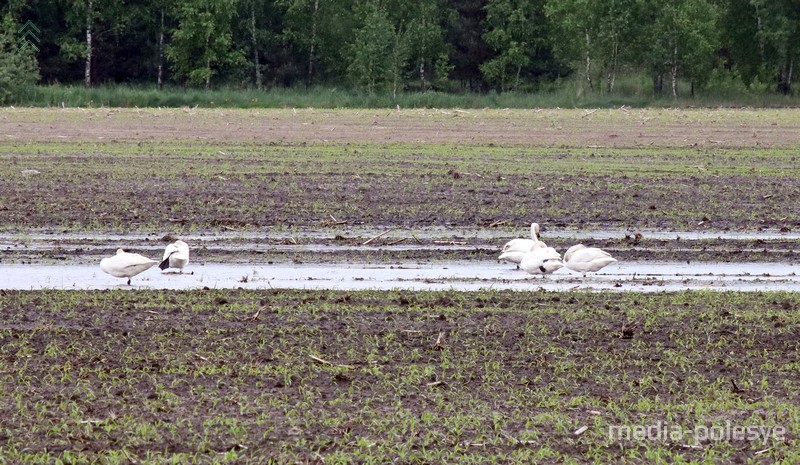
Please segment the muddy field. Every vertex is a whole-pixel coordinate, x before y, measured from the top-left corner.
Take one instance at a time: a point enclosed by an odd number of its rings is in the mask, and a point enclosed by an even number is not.
[[[495,290],[490,282],[477,292],[431,291],[436,280],[422,280],[418,290],[275,290],[251,269],[229,288],[180,291],[114,284],[102,290],[0,290],[0,463],[529,463],[672,463],[676,462],[797,463],[799,294],[788,292],[583,292],[581,278],[569,278],[564,292]],[[120,247],[155,257],[175,238],[192,238],[192,266],[358,264],[364,268],[460,263],[496,266],[497,251],[507,239],[526,236],[532,220],[542,224],[542,240],[561,250],[578,241],[607,249],[623,262],[760,263],[755,286],[776,278],[769,264],[782,265],[785,279],[794,282],[800,241],[800,110],[415,110],[411,111],[20,109],[0,109],[0,263],[36,274],[36,265],[92,268],[81,278],[103,280],[95,263]],[[612,436],[609,427],[677,426],[686,434],[637,440]],[[727,426],[767,428],[762,436],[709,438],[698,433]],[[631,282],[637,274],[610,278]]]
[[[115,290],[96,292],[0,292],[3,317],[0,333],[0,385],[5,396],[0,406],[0,451],[9,463],[51,463],[58,457],[72,463],[526,463],[671,463],[676,460],[718,463],[796,463],[799,409],[797,359],[800,304],[797,294],[691,292],[648,295],[544,292],[262,291],[209,290],[188,292]],[[645,439],[612,433],[614,426],[661,428]],[[731,426],[761,428],[762,436],[732,438]]]
[[[748,261],[793,260],[799,243],[791,233],[800,229],[800,112],[793,110],[620,110],[462,111],[453,110],[361,111],[278,110],[274,111],[63,109],[4,109],[0,114],[0,223],[16,245],[28,243],[26,234],[53,234],[38,259],[17,246],[6,247],[3,262],[89,257],[115,251],[116,244],[98,249],[91,240],[83,244],[60,239],[60,233],[89,232],[107,238],[139,233],[148,239],[119,245],[140,250],[157,241],[194,234],[257,237],[256,245],[314,244],[355,245],[389,229],[392,233],[371,243],[380,253],[309,254],[301,260],[362,260],[378,254],[390,260],[451,258],[434,245],[455,242],[475,249],[462,258],[490,258],[507,239],[524,236],[531,221],[540,222],[543,236],[559,248],[570,245],[563,231],[616,230],[618,235],[588,242],[611,250],[624,259]],[[207,243],[202,255],[209,261],[252,260],[235,256],[236,237]],[[734,241],[714,239],[713,233],[769,232],[773,238]],[[679,233],[689,231],[712,233],[703,241],[682,240]],[[647,231],[676,231],[675,237],[652,239]],[[262,261],[286,259],[286,253],[270,249]],[[393,245],[418,244],[423,250],[394,250]],[[462,230],[480,232],[465,240]]]
[[[317,227],[338,224],[410,228],[432,226],[525,228],[534,220],[549,228],[587,228],[744,231],[751,230],[790,231],[800,226],[799,182],[800,111],[563,111],[405,112],[262,112],[178,110],[99,110],[4,110],[0,149],[0,222],[5,228],[159,233]]]

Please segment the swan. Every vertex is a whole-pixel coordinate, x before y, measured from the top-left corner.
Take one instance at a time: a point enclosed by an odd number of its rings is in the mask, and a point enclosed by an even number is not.
[[[183,268],[188,264],[190,252],[188,244],[181,240],[178,240],[166,246],[162,261],[159,265],[160,270],[165,270],[168,268],[176,268],[182,271]]]
[[[565,253],[563,259],[565,266],[569,269],[573,271],[584,273],[584,277],[587,272],[595,272],[616,261],[609,253],[598,248],[588,247],[582,244],[578,244],[569,248]]]
[[[519,265],[526,253],[530,252],[530,250],[526,251],[515,250],[512,250],[501,253],[498,257],[498,259],[508,261]]]
[[[540,228],[538,223],[532,223],[530,228],[531,234],[531,239],[517,238],[519,239],[513,239],[509,241],[502,247],[501,251],[502,253],[516,251],[529,251],[547,247],[543,241],[539,240],[538,235]]]
[[[531,274],[537,274],[548,275],[560,269],[565,266],[560,254],[553,247],[547,247],[530,251],[524,253],[518,267]]]
[[[139,254],[126,252],[122,249],[117,249],[115,256],[103,258],[100,262],[100,267],[102,271],[115,277],[128,277],[127,284],[131,285],[131,278],[145,271],[159,262],[150,259]]]

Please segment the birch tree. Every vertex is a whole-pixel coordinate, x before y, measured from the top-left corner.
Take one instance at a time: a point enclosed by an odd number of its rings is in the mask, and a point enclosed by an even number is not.
[[[711,65],[713,52],[718,43],[716,35],[716,24],[718,13],[714,5],[706,0],[651,0],[649,7],[653,12],[654,22],[648,26],[649,35],[646,40],[650,47],[646,50],[645,61],[656,76],[664,74],[668,74],[670,85],[670,92],[673,98],[678,97],[678,77],[683,75],[691,80],[702,80],[707,76]]]
[[[190,85],[202,85],[207,89],[211,87],[211,78],[227,65],[235,65],[243,63],[243,56],[232,48],[231,20],[235,10],[235,0],[219,0],[212,2],[206,2],[202,0],[183,0],[178,6],[177,11],[178,27],[172,35],[172,43],[166,49],[166,55],[171,63],[175,76]]]
[[[553,35],[552,41],[555,52],[561,59],[573,64],[574,69],[580,69],[590,91],[596,90],[595,76],[604,76],[606,83],[605,90],[613,93],[618,73],[623,63],[631,63],[634,57],[639,55],[638,49],[645,41],[642,35],[642,24],[646,15],[641,9],[639,0],[548,0],[544,10],[552,24]]]
[[[83,82],[86,87],[91,87],[93,83],[93,75],[92,70],[95,41],[95,24],[98,18],[104,13],[106,5],[99,0],[66,0],[65,5],[67,29],[61,39],[59,44],[61,53],[67,60],[83,60]]]
[[[750,0],[755,10],[755,18],[757,26],[757,32],[756,37],[763,67],[769,71],[777,82],[777,90],[782,94],[792,94],[792,82],[800,61],[800,4],[795,0]]]
[[[442,82],[447,80],[446,71],[450,65],[447,56],[447,48],[444,37],[443,18],[444,5],[442,0],[418,0],[411,2],[405,1],[392,10],[405,12],[395,22],[403,30],[402,35],[406,43],[405,45],[410,76],[416,76],[421,90],[429,89],[432,81]]]
[[[497,84],[503,90],[517,88],[520,84],[523,69],[532,63],[536,50],[545,43],[545,19],[543,9],[543,2],[538,0],[490,0],[486,7],[487,15],[485,25],[484,40],[496,51],[496,56],[481,65],[481,70],[489,81]]]
[[[349,64],[347,70],[352,80],[369,94],[373,94],[381,87],[395,78],[397,70],[405,61],[405,52],[397,47],[402,47],[402,41],[398,39],[395,27],[389,19],[386,9],[380,1],[372,0],[360,7],[359,15],[363,20],[362,26],[354,33],[354,39],[348,47],[350,54]]]
[[[582,71],[583,80],[590,91],[594,91],[595,87],[593,78],[594,68],[593,63],[596,52],[596,43],[597,35],[600,25],[592,7],[593,0],[549,0],[545,6],[545,13],[553,26],[554,36],[554,49],[558,57],[567,62],[573,64],[574,69]]]

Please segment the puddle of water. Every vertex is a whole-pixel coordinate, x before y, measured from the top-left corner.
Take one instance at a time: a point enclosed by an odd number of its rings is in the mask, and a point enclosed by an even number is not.
[[[175,234],[185,241],[196,243],[239,240],[260,241],[265,239],[276,240],[332,240],[339,234],[349,239],[370,238],[382,232],[392,230],[384,237],[388,239],[414,236],[426,240],[467,240],[471,239],[502,242],[517,237],[528,237],[529,232],[523,227],[512,230],[501,228],[428,227],[407,229],[399,228],[356,226],[317,229],[305,229],[294,231],[279,230],[249,231],[228,231],[193,234]],[[669,240],[679,238],[686,240],[719,239],[736,240],[800,240],[800,232],[782,232],[774,230],[735,232],[711,231],[682,231],[606,229],[587,230],[547,229],[540,234],[544,242],[549,238],[570,238],[578,240],[599,239],[619,239],[639,232],[647,239]],[[165,245],[160,241],[164,234],[119,234],[76,232],[74,233],[32,233],[28,234],[0,233],[0,248],[12,244],[28,244],[34,242],[50,242],[87,241],[105,243],[154,241],[160,246]]]
[[[132,278],[133,286],[127,286],[124,279],[111,277],[102,272],[97,265],[0,265],[0,289],[38,290],[43,289],[195,289],[205,287],[219,289],[239,288],[252,289],[284,288],[358,290],[362,289],[455,290],[503,289],[522,290],[567,290],[576,289],[630,291],[644,292],[695,289],[751,291],[777,290],[800,291],[800,267],[782,263],[722,263],[618,262],[586,278],[563,269],[548,278],[533,277],[504,263],[490,262],[444,262],[433,264],[410,263],[389,265],[357,264],[191,264],[183,274],[163,273],[154,268]]]
[[[599,230],[579,231],[561,230],[546,234],[550,237],[581,239],[595,239],[599,240],[610,239],[620,239],[640,232],[645,239],[671,240],[675,239],[688,240],[720,239],[725,240],[800,240],[800,233],[794,232],[783,233],[778,231],[745,232],[683,231],[666,231],[644,230],[631,231],[623,230]]]
[[[397,244],[389,246],[385,244],[373,245],[346,245],[313,243],[307,244],[266,244],[244,243],[202,244],[186,239],[195,248],[201,247],[230,252],[289,252],[302,253],[323,252],[376,251],[389,248],[393,251],[435,250],[440,251],[469,251],[477,249],[475,245],[448,244],[423,245],[413,244]],[[0,242],[0,251],[9,252],[30,252],[55,251],[52,243],[39,242],[21,243],[14,243]],[[80,247],[82,255],[105,249],[114,249],[120,247],[119,243],[106,242],[102,243],[83,244],[79,247],[65,245],[60,248],[68,251]],[[149,244],[137,244],[135,248],[138,253],[152,252],[156,255],[161,255],[166,244],[162,243],[154,244],[151,240]]]

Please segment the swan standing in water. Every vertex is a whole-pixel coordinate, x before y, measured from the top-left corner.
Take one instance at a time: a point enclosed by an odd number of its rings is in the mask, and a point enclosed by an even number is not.
[[[168,268],[176,268],[182,271],[183,268],[188,264],[190,252],[188,244],[181,240],[178,240],[173,243],[169,244],[165,249],[162,261],[159,265],[160,270],[165,270]]]
[[[517,264],[517,268],[519,269],[519,265],[525,252],[547,248],[547,246],[543,241],[539,240],[538,235],[540,229],[538,223],[531,223],[531,239],[526,239],[520,238],[511,240],[506,243],[501,250],[501,254],[497,259],[509,261]]]
[[[145,271],[158,263],[158,261],[152,260],[139,254],[126,252],[122,249],[118,249],[114,256],[102,259],[100,263],[100,267],[102,271],[115,277],[128,277],[127,284],[131,285],[131,278]]]
[[[499,260],[503,260],[511,262],[517,264],[519,269],[519,264],[522,260],[526,253],[530,251],[524,251],[512,250],[501,253],[498,257]]]
[[[563,260],[566,267],[570,270],[583,273],[585,277],[587,272],[595,272],[616,261],[609,253],[598,248],[588,247],[582,244],[578,244],[571,247],[565,252]]]
[[[518,267],[530,274],[534,274],[549,275],[565,266],[560,254],[553,247],[546,247],[524,253]]]
[[[539,240],[538,235],[540,228],[538,223],[532,223],[530,228],[531,234],[531,239],[526,239],[520,238],[511,240],[506,243],[501,250],[501,252],[521,251],[524,252],[547,247],[545,243]]]

